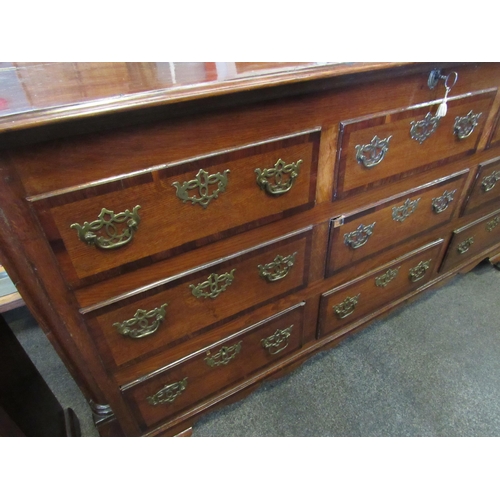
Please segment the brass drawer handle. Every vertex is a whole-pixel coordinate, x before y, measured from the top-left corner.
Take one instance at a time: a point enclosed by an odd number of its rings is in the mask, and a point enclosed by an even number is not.
[[[414,213],[418,206],[418,204],[421,198],[417,198],[419,199],[413,200],[407,199],[404,204],[398,207],[392,207],[392,218],[394,221],[401,222],[405,221],[410,215]]]
[[[375,135],[369,144],[363,145],[357,145],[355,146],[357,162],[367,168],[372,168],[380,163],[384,159],[389,147],[389,142],[392,136],[382,139]]]
[[[422,261],[414,267],[409,270],[409,277],[410,281],[415,282],[416,282],[422,279],[425,275],[430,266],[432,259],[427,260],[429,261]]]
[[[291,190],[300,171],[300,166],[303,162],[302,159],[288,164],[280,158],[275,164],[273,168],[265,169],[261,170],[260,168],[255,169],[256,177],[256,181],[259,187],[267,193],[274,196],[279,196],[284,194]],[[274,183],[271,183],[269,179],[274,179]]]
[[[445,190],[442,196],[438,197],[432,199],[432,208],[435,213],[438,214],[445,211],[453,200],[454,196],[458,189],[454,189],[456,190],[450,191]]]
[[[261,277],[269,282],[272,282],[280,280],[286,277],[293,266],[294,265],[297,252],[296,252],[283,258],[281,255],[277,255],[274,260],[270,263],[263,265],[258,265],[259,273]]]
[[[371,224],[366,226],[362,224],[354,231],[344,235],[344,242],[346,246],[350,246],[352,249],[356,249],[364,245],[372,234],[376,221]]]
[[[423,120],[415,121],[410,122],[410,134],[411,138],[417,141],[421,144],[435,132],[440,120],[440,116],[435,116],[429,112],[424,118]]]
[[[191,205],[198,204],[205,208],[208,206],[211,201],[218,198],[219,194],[225,191],[228,183],[227,175],[231,170],[226,170],[222,173],[210,174],[201,168],[196,175],[194,180],[186,181],[181,184],[178,182],[173,182],[172,186],[176,188],[176,196],[184,202],[191,201]],[[196,190],[198,195],[189,196],[189,191]],[[209,187],[215,184],[218,186],[210,192]]]
[[[230,347],[223,346],[219,351],[219,352],[212,356],[209,350],[208,353],[207,351],[205,361],[209,367],[213,367],[224,366],[234,359],[241,350],[242,340],[236,344]]]
[[[483,113],[474,114],[472,110],[466,115],[462,117],[458,116],[455,119],[453,133],[457,136],[460,141],[470,136],[478,124],[479,119]]]
[[[148,396],[146,399],[150,405],[155,406],[159,404],[169,404],[173,403],[176,398],[186,389],[187,385],[187,377],[182,380],[165,386],[152,396]]]
[[[489,176],[485,176],[482,181],[481,185],[483,192],[487,192],[493,189],[498,181],[500,180],[500,171],[493,171]]]
[[[351,297],[347,297],[339,304],[333,306],[333,310],[339,319],[343,319],[353,313],[359,300],[360,294],[359,292],[357,296]]]
[[[384,288],[392,281],[397,277],[400,268],[399,267],[394,269],[389,269],[383,274],[382,275],[375,278],[375,283],[377,287],[381,287]]]
[[[97,220],[90,222],[85,222],[82,226],[77,223],[71,224],[70,228],[77,230],[78,236],[81,241],[105,250],[118,248],[123,246],[131,241],[140,221],[138,211],[141,207],[138,205],[133,208],[132,212],[128,209],[123,212],[116,214],[112,211],[102,208]],[[115,224],[126,224],[127,228],[123,230],[120,234]],[[103,228],[106,236],[99,236],[95,233],[100,231]]]
[[[458,253],[463,254],[467,252],[470,248],[474,242],[474,237],[469,237],[469,238],[462,242],[457,246],[457,249]]]
[[[264,349],[268,350],[269,354],[275,355],[282,351],[288,347],[289,341],[293,327],[293,324],[287,328],[283,330],[279,329],[272,335],[266,338],[261,340],[261,344]]]
[[[146,337],[156,332],[165,318],[167,304],[163,304],[163,305],[150,311],[138,309],[133,318],[120,322],[115,323],[111,326],[115,327],[120,334],[134,339]]]
[[[234,279],[234,273],[236,269],[232,269],[231,271],[220,275],[213,273],[209,276],[207,280],[197,285],[189,285],[193,295],[197,298],[209,298],[214,299],[227,289],[227,287],[231,285]]]
[[[486,224],[486,230],[489,232],[493,231],[500,223],[500,216],[496,216]]]

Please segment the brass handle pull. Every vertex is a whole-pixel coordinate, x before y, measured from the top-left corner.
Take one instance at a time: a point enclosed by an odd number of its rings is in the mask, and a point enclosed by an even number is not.
[[[258,265],[259,273],[261,277],[269,282],[272,282],[280,280],[286,277],[293,266],[295,262],[295,258],[298,252],[296,252],[283,258],[281,255],[277,255],[274,260],[270,263],[263,265]]]
[[[333,306],[333,310],[339,319],[342,319],[352,314],[354,311],[359,300],[360,294],[359,292],[357,296],[352,297],[348,296],[339,304]]]
[[[470,248],[474,242],[474,237],[469,237],[469,238],[460,243],[457,247],[457,249],[458,253],[463,254],[467,252]]]
[[[115,323],[113,325],[121,335],[136,339],[148,336],[156,332],[165,318],[167,304],[163,304],[162,306],[149,311],[138,309],[133,318],[124,321]]]
[[[228,183],[227,175],[231,170],[226,170],[222,173],[210,174],[201,168],[193,180],[187,181],[182,183],[176,182],[172,184],[176,189],[176,196],[184,202],[191,201],[191,205],[198,204],[205,208],[208,206],[211,201],[218,198],[219,194],[225,191]],[[189,191],[196,190],[198,195],[189,196]],[[210,191],[209,187],[216,184],[218,186],[214,189]]]
[[[415,282],[416,282],[422,279],[425,275],[430,266],[432,259],[427,260],[429,261],[422,261],[414,267],[409,270],[409,277],[410,281]]]
[[[489,232],[493,231],[500,223],[500,216],[496,216],[486,224],[486,230]]]
[[[344,242],[346,246],[350,246],[352,249],[356,249],[364,245],[372,234],[376,221],[371,224],[366,226],[362,224],[354,231],[349,233],[344,234]]]
[[[280,158],[275,164],[273,168],[265,169],[261,170],[260,168],[255,169],[256,177],[256,181],[259,187],[267,193],[273,196],[279,196],[284,194],[291,190],[300,171],[300,166],[303,162],[302,159],[288,164]],[[274,183],[271,183],[269,179],[274,179]]]
[[[423,120],[415,121],[410,122],[410,134],[411,138],[417,141],[421,144],[435,132],[440,120],[440,116],[435,116],[429,112],[424,118]]]
[[[138,205],[133,208],[132,213],[128,209],[123,212],[116,214],[112,211],[102,208],[97,220],[90,222],[86,222],[82,225],[75,223],[71,224],[70,228],[77,230],[78,236],[81,241],[105,250],[118,248],[123,246],[131,241],[140,221],[138,211],[141,207]],[[116,224],[126,224],[127,227],[119,234]],[[103,229],[105,235],[98,236],[96,233]]]
[[[288,347],[289,341],[293,327],[293,324],[287,328],[283,330],[279,329],[272,335],[268,337],[261,340],[261,344],[263,348],[267,350],[271,355],[275,355],[282,351]]]
[[[414,213],[418,206],[418,204],[421,198],[417,198],[419,199],[413,200],[407,199],[404,204],[398,207],[392,207],[392,218],[394,221],[401,222],[405,221],[410,215]]]
[[[482,181],[481,185],[483,192],[487,192],[493,189],[498,181],[500,180],[500,171],[493,171],[489,176],[485,176]]]
[[[445,190],[442,196],[438,197],[432,199],[432,208],[435,213],[438,214],[445,211],[453,200],[454,196],[458,189],[454,189],[456,190],[450,191]]]
[[[400,268],[399,267],[394,269],[389,269],[382,275],[375,278],[375,283],[377,287],[381,287],[384,288],[392,281],[397,277]]]
[[[369,144],[363,145],[357,145],[355,146],[357,162],[367,168],[372,168],[380,163],[384,159],[389,147],[389,142],[392,136],[382,139],[375,135]]]
[[[182,380],[165,386],[152,396],[148,396],[146,399],[150,405],[155,406],[159,404],[169,404],[173,403],[176,398],[186,389],[187,385],[187,377]]]
[[[240,351],[241,351],[242,341],[230,347],[223,346],[215,355],[211,355],[210,350],[206,354],[205,362],[211,367],[215,367],[219,366],[226,365],[235,358]]]
[[[471,135],[478,124],[479,119],[483,113],[474,114],[472,110],[466,115],[462,117],[458,116],[455,119],[453,133],[457,136],[459,140],[463,140]]]
[[[213,299],[217,297],[231,285],[234,279],[234,273],[236,269],[232,269],[231,271],[220,275],[213,273],[209,276],[207,280],[197,285],[189,285],[193,295],[197,298],[209,298]]]

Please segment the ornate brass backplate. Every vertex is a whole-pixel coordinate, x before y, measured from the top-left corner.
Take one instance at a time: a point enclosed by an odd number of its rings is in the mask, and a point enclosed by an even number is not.
[[[484,192],[487,192],[493,189],[498,181],[500,180],[500,171],[495,171],[490,174],[491,175],[485,176],[482,180],[481,187]]]
[[[256,181],[260,188],[270,195],[279,196],[288,192],[293,186],[300,171],[300,166],[303,162],[302,159],[288,164],[281,159],[278,159],[273,168],[264,169],[262,170],[259,168],[255,169],[256,177]],[[272,178],[274,182],[270,182]]]
[[[394,221],[401,222],[405,221],[410,215],[414,213],[418,206],[418,204],[421,198],[417,198],[419,199],[413,200],[407,199],[404,204],[398,207],[392,207],[392,217]]]
[[[364,245],[372,234],[376,222],[371,223],[373,224],[367,225],[360,224],[356,230],[349,233],[344,234],[344,244],[351,247],[352,249],[356,249]]]
[[[445,211],[453,200],[454,196],[458,189],[454,189],[456,190],[450,191],[445,190],[442,196],[438,197],[432,199],[432,207],[433,211],[437,214]]]
[[[466,138],[470,136],[478,124],[479,119],[483,113],[474,114],[472,110],[464,117],[457,116],[455,120],[454,127],[454,134],[461,140]]]
[[[146,399],[150,405],[155,406],[159,404],[169,404],[173,403],[176,398],[186,389],[187,385],[187,377],[182,380],[165,386],[160,390],[152,396],[148,396]]]
[[[489,232],[493,231],[500,223],[500,216],[496,216],[486,224],[486,230]]]
[[[294,252],[294,253],[283,258],[281,255],[277,255],[274,260],[270,263],[263,265],[258,265],[259,273],[260,276],[269,282],[272,282],[280,280],[287,276],[291,268],[293,267],[297,253],[298,252]]]
[[[375,135],[369,144],[363,145],[355,145],[357,162],[367,168],[372,168],[380,163],[385,157],[389,147],[389,142],[392,136],[382,139]]]
[[[189,285],[192,291],[192,294],[197,298],[209,298],[213,299],[217,297],[231,285],[234,279],[235,268],[230,271],[220,275],[213,273],[209,276],[207,280],[197,285]]]
[[[206,354],[205,362],[211,367],[214,367],[226,365],[235,358],[237,354],[241,351],[242,345],[242,341],[237,342],[239,343],[229,347],[223,346],[216,354],[212,355],[209,350]]]
[[[279,329],[272,335],[268,337],[261,340],[261,344],[264,349],[268,350],[269,354],[275,355],[287,348],[293,327],[291,324],[288,328],[284,329]]]
[[[360,294],[359,292],[356,296],[352,297],[348,296],[339,304],[333,306],[333,310],[339,319],[342,319],[348,316],[354,312],[355,308],[359,300]]]
[[[133,318],[124,321],[115,323],[113,325],[121,335],[136,339],[151,335],[157,331],[161,323],[165,318],[167,304],[163,304],[163,305],[150,311],[138,309]]]
[[[375,283],[377,287],[381,287],[385,288],[389,283],[397,277],[400,268],[399,267],[394,269],[389,269],[383,274],[382,275],[375,278]]]
[[[128,209],[123,212],[116,214],[112,211],[102,208],[97,220],[90,222],[86,222],[82,225],[75,223],[71,224],[70,228],[77,230],[78,236],[81,241],[105,250],[114,249],[124,246],[131,241],[140,221],[138,211],[141,207],[138,205],[133,208],[132,212]],[[126,228],[120,233],[115,224],[125,224]],[[102,229],[105,235],[101,235],[95,234]]]
[[[436,130],[440,120],[440,116],[435,116],[429,112],[424,118],[423,120],[415,121],[410,122],[410,134],[411,138],[417,141],[421,144],[433,134]]]
[[[422,279],[425,275],[427,270],[429,269],[432,259],[427,260],[429,261],[422,261],[414,267],[409,270],[409,277],[410,281],[415,282],[416,282]]]
[[[457,247],[457,249],[458,253],[462,254],[467,252],[470,248],[474,242],[474,237],[469,237],[469,238],[460,243]]]
[[[187,181],[182,183],[176,182],[172,184],[176,189],[176,196],[184,202],[191,201],[192,205],[198,204],[205,208],[208,206],[211,201],[218,198],[219,194],[225,191],[227,186],[228,180],[227,176],[230,171],[229,169],[221,173],[210,174],[201,168],[193,180]],[[189,191],[193,191],[197,191],[197,195],[189,196]],[[214,190],[209,188],[214,185],[218,186]]]

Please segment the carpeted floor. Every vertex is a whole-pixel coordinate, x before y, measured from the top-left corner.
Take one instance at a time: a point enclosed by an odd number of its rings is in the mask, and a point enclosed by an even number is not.
[[[194,436],[500,436],[500,316],[499,312],[500,286],[500,273],[485,262],[466,275],[457,277],[449,284],[435,291],[429,292],[416,301],[343,342],[335,349],[316,355],[291,374],[276,381],[265,383],[245,400],[203,417],[194,428]],[[48,343],[24,309],[7,319],[63,406],[71,406],[79,416],[84,436],[96,435],[85,400]]]

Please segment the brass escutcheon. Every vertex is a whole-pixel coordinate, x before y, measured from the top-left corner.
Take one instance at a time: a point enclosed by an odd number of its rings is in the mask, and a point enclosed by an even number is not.
[[[150,405],[155,406],[159,404],[169,404],[173,403],[176,398],[186,389],[187,385],[187,377],[182,380],[165,386],[152,396],[148,396],[146,399]]]
[[[235,358],[237,354],[241,351],[242,341],[237,342],[239,343],[229,347],[223,346],[215,355],[211,355],[210,351],[207,351],[205,361],[209,367],[214,367],[226,365]]]
[[[290,270],[294,265],[297,252],[296,252],[283,258],[281,255],[277,255],[274,260],[270,263],[263,265],[258,265],[259,273],[261,277],[269,282],[273,282],[282,279],[287,276]]]
[[[385,273],[380,276],[375,278],[375,283],[377,287],[381,287],[385,288],[389,283],[397,277],[400,267],[393,269],[388,269]]]
[[[429,112],[424,118],[423,120],[417,121],[412,121],[410,124],[410,134],[411,138],[417,141],[421,144],[435,132],[440,120],[440,116],[435,116]]]
[[[416,282],[422,279],[425,275],[427,270],[429,269],[432,259],[427,260],[429,261],[422,261],[414,267],[409,270],[409,277],[410,281],[415,282]]]
[[[217,297],[231,285],[234,279],[234,273],[236,269],[232,269],[231,271],[220,275],[213,273],[209,276],[207,280],[197,285],[189,285],[192,291],[192,294],[197,298],[209,298],[213,299]]]
[[[410,215],[414,213],[418,206],[418,204],[421,198],[417,198],[419,199],[413,200],[407,199],[404,204],[398,207],[392,207],[392,217],[394,221],[401,222],[405,221]]]
[[[201,168],[196,175],[194,180],[186,181],[181,184],[178,182],[173,182],[172,184],[176,189],[176,196],[184,202],[191,201],[191,204],[198,204],[205,208],[208,206],[211,201],[218,198],[219,194],[225,191],[228,183],[227,175],[231,170],[226,170],[222,173],[210,174]],[[198,196],[189,196],[188,192],[192,190],[197,190]],[[209,187],[216,184],[218,186],[210,192]]]
[[[483,191],[487,192],[493,189],[498,181],[500,180],[500,171],[493,171],[489,176],[485,176],[482,180],[481,186]]]
[[[457,189],[451,191],[445,190],[442,196],[438,197],[432,199],[432,207],[433,211],[437,214],[445,211],[453,200]]]
[[[474,114],[472,110],[465,116],[461,117],[457,116],[455,120],[453,132],[458,138],[460,140],[464,139],[470,136],[478,124],[479,119],[483,113]]]
[[[496,216],[486,224],[486,230],[489,232],[493,231],[500,223],[500,216]]]
[[[103,207],[96,221],[90,222],[86,222],[82,225],[75,223],[71,224],[70,228],[77,230],[78,236],[81,241],[88,244],[104,250],[115,249],[123,246],[131,241],[140,221],[138,211],[141,207],[138,205],[133,208],[132,212],[128,209],[117,214]],[[115,224],[126,224],[126,228],[120,234]],[[99,230],[104,230],[105,235],[96,235]]]
[[[356,296],[352,297],[348,296],[339,304],[333,306],[333,310],[339,319],[342,319],[348,316],[354,312],[355,308],[359,300],[360,294],[359,292]]]
[[[287,348],[289,340],[294,325],[292,325],[285,329],[279,329],[272,335],[266,338],[261,340],[261,344],[263,348],[268,350],[271,355],[275,355]]]
[[[458,253],[462,254],[467,252],[470,248],[471,246],[474,242],[474,237],[470,237],[457,245],[457,249]]]
[[[150,311],[138,309],[133,318],[120,322],[114,323],[113,325],[121,335],[136,339],[151,335],[157,331],[165,317],[167,304],[163,304],[163,305]]]
[[[351,247],[352,249],[356,249],[364,245],[372,234],[376,222],[371,223],[373,224],[367,225],[360,224],[356,230],[349,233],[344,234],[344,244]]]
[[[259,168],[255,169],[256,177],[256,181],[260,188],[272,196],[279,196],[288,192],[293,186],[300,171],[300,166],[303,162],[302,159],[288,164],[280,158],[275,164],[273,168],[264,169],[262,170]],[[274,183],[270,183],[270,179],[274,179]]]
[[[389,147],[389,142],[392,136],[382,139],[375,135],[369,144],[363,145],[357,145],[355,146],[357,162],[367,168],[372,168],[380,163],[385,157]]]

